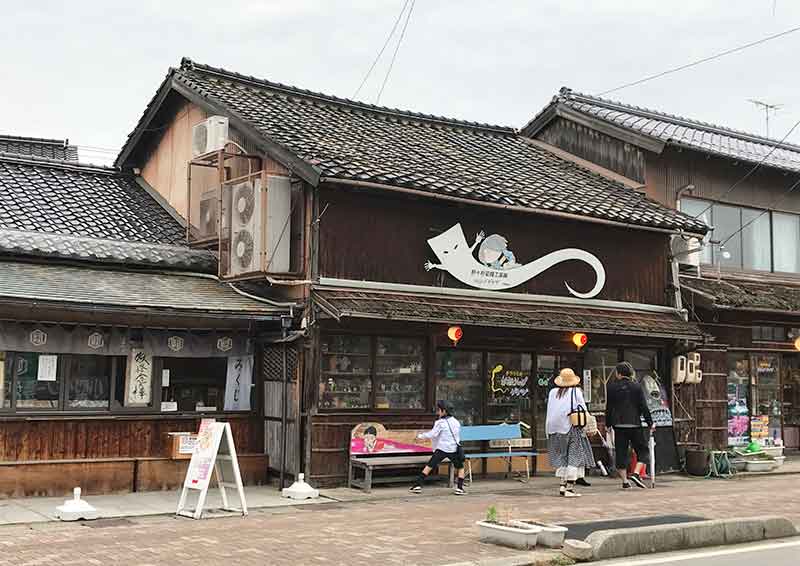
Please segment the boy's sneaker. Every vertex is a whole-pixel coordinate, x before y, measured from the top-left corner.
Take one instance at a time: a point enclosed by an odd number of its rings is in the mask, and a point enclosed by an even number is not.
[[[622,489],[631,489],[632,486],[631,485],[629,482],[624,482],[622,485]]]
[[[413,493],[421,493],[422,489],[422,487],[418,485],[416,485],[409,488],[409,491]]]
[[[582,496],[580,494],[575,492],[571,490],[566,490],[563,494],[564,497],[569,497],[571,498],[578,497]]]
[[[638,474],[631,474],[630,477],[631,482],[638,487],[644,489],[648,488],[647,487],[646,485]]]
[[[463,488],[455,487],[453,491],[454,494],[457,495],[466,495],[466,491]]]

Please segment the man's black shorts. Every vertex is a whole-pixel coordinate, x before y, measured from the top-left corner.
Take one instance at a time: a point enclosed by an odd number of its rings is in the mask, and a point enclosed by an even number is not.
[[[455,469],[462,469],[464,466],[463,458],[460,458],[457,453],[449,453],[436,449],[428,462],[427,466],[435,470],[447,457]]]
[[[645,436],[645,429],[641,427],[629,428],[620,428],[614,427],[615,453],[615,462],[617,469],[626,469],[629,463],[629,447],[632,447],[636,454],[638,462],[647,465],[649,462],[649,448]]]

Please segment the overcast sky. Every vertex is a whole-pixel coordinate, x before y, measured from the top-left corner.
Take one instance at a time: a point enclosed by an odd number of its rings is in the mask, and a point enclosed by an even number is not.
[[[250,75],[351,98],[391,29],[405,0],[334,1],[204,0],[136,1],[96,0],[7,2],[0,30],[0,134],[63,138],[80,145],[119,149],[170,67],[178,65],[182,56]],[[380,104],[440,115],[521,127],[563,86],[595,94],[650,74],[800,25],[800,2],[793,0],[612,1],[546,0],[513,1],[418,0]],[[781,138],[800,116],[800,80],[798,73],[800,31],[740,53],[610,95],[618,100],[762,134],[765,117],[746,99],[755,98],[785,105],[771,120],[771,136]],[[359,97],[372,102],[378,92],[394,47],[392,42]],[[99,163],[104,155],[85,151],[81,156]],[[800,127],[789,139],[800,144]]]

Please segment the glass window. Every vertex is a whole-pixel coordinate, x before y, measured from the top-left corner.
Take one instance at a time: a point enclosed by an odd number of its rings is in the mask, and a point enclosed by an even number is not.
[[[531,422],[531,394],[530,396],[532,358],[530,354],[491,353],[487,355],[487,406],[486,424],[515,423],[524,422],[523,430],[530,430]]]
[[[712,211],[707,202],[693,199],[682,198],[680,201],[680,207],[681,211],[691,216],[698,218],[709,226],[712,226],[711,217]],[[706,244],[700,254],[700,263],[705,264],[712,264],[712,247],[706,243],[711,238],[707,236],[705,240]]]
[[[110,392],[113,358],[108,356],[73,355],[65,362],[69,364],[69,369],[67,381],[67,390],[66,409],[108,409],[110,404]]]
[[[753,439],[763,443],[781,438],[781,419],[780,382],[780,358],[775,355],[758,355],[753,358],[754,382],[752,394],[751,435]]]
[[[741,219],[742,225],[741,239],[742,251],[742,265],[744,269],[770,271],[772,267],[771,262],[771,249],[770,218],[769,214],[759,210],[747,209],[742,209]]]
[[[62,356],[50,355],[42,355],[35,353],[16,353],[14,357],[14,367],[16,394],[16,407],[23,409],[59,409],[60,390],[63,369]],[[40,371],[40,361],[42,366]]]
[[[739,231],[741,227],[741,212],[739,208],[733,206],[714,204],[712,211],[712,220],[714,228],[713,235],[713,239],[724,243],[725,250],[715,250],[714,257],[714,261],[725,267],[742,267],[741,234]],[[724,252],[726,252],[729,257],[725,257]]]
[[[728,445],[733,446],[744,446],[750,442],[749,398],[750,376],[750,357],[745,354],[728,354],[728,366],[729,370],[727,382],[728,418]]]
[[[323,337],[321,346],[322,354],[322,361],[319,404],[321,408],[350,409],[370,408],[371,402],[372,343],[371,338],[366,336],[330,335]]]
[[[478,352],[447,350],[436,352],[436,400],[446,400],[454,410],[454,416],[460,420],[463,425],[474,425],[483,423],[481,409],[483,384],[482,373],[482,354]]]
[[[585,369],[591,370],[591,400],[587,400],[590,410],[601,410],[605,408],[606,402],[606,387],[609,380],[613,378],[616,365],[618,362],[619,354],[617,349],[590,349],[586,351],[585,362]]]
[[[800,273],[800,216],[780,213],[772,213],[772,226],[774,246],[774,270],[779,272]]]
[[[546,420],[547,410],[547,403],[550,390],[555,386],[553,381],[557,372],[557,357],[554,355],[537,355],[536,380],[536,384],[534,397],[535,407],[536,431],[536,448],[540,450],[547,450]]]
[[[200,411],[206,412],[223,410],[227,369],[227,358],[176,358],[166,357],[161,359],[163,369],[168,370],[170,375],[170,385],[165,389],[163,401],[177,402],[178,410],[183,412]],[[161,374],[156,378],[161,381]]]
[[[375,407],[379,409],[423,409],[425,397],[424,346],[423,340],[412,338],[399,338],[377,337],[375,364]]]
[[[11,361],[11,354],[0,350],[0,408],[11,408],[11,388],[12,384]]]

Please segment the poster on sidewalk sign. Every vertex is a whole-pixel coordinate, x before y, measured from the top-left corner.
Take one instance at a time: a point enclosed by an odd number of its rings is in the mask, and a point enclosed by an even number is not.
[[[242,481],[232,434],[230,424],[226,422],[216,422],[212,419],[202,419],[176,511],[176,515],[197,519],[201,519],[208,489],[213,475],[216,479],[222,501],[222,509],[241,513],[247,516],[247,509]],[[236,488],[241,504],[240,508],[229,507],[226,487]],[[195,510],[187,510],[187,500],[190,492],[199,492]]]

